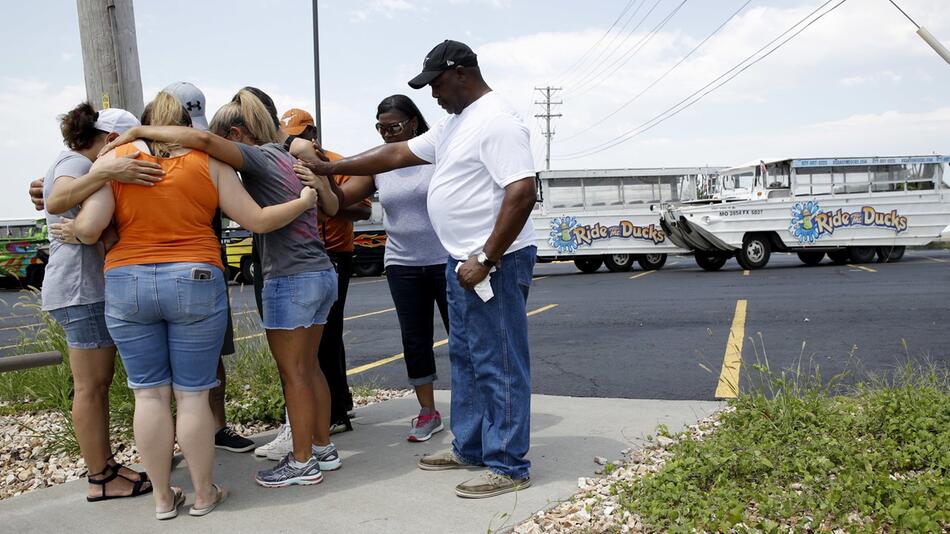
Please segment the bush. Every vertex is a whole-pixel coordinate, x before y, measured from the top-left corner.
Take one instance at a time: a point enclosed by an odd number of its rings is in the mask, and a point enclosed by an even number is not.
[[[834,395],[817,377],[817,371],[773,374],[765,363],[754,368],[762,383],[730,403],[734,410],[723,414],[716,432],[700,442],[687,436],[670,447],[674,457],[656,474],[615,487],[625,507],[641,515],[654,529],[673,532],[749,530],[770,532],[843,529],[849,532],[907,531],[937,532],[950,527],[950,384],[946,370],[929,365],[907,363],[890,374],[869,377],[844,395]]]

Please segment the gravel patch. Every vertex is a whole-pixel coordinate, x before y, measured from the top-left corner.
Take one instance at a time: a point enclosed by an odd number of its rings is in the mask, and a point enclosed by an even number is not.
[[[512,529],[515,534],[580,533],[587,534],[605,532],[636,533],[655,532],[643,524],[639,516],[622,508],[617,495],[611,490],[615,484],[632,481],[656,472],[661,469],[672,456],[668,448],[679,440],[663,436],[659,436],[643,448],[630,448],[620,451],[621,458],[612,462],[600,456],[593,458],[593,463],[604,466],[596,472],[599,476],[578,478],[578,491],[569,499],[547,510],[538,511],[530,519]],[[702,439],[714,432],[719,425],[719,416],[724,411],[731,411],[732,407],[725,409],[687,428],[686,432],[693,439]]]
[[[85,477],[88,471],[81,456],[51,452],[53,436],[69,431],[69,426],[61,413],[53,411],[34,412],[11,415],[0,415],[0,486],[0,499],[5,499],[35,490],[60,484]],[[354,406],[359,407],[411,395],[413,390],[378,389],[368,396],[354,396]],[[115,460],[126,465],[141,464],[134,442],[114,441]],[[261,423],[244,425],[236,424],[230,425],[240,434],[250,436],[273,430],[278,425]]]

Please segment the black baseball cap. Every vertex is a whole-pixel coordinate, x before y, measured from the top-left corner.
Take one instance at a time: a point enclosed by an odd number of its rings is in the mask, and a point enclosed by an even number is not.
[[[477,56],[470,47],[461,42],[450,40],[445,40],[430,51],[424,60],[422,72],[407,83],[413,89],[420,89],[430,83],[443,72],[459,66],[474,67],[478,65]]]

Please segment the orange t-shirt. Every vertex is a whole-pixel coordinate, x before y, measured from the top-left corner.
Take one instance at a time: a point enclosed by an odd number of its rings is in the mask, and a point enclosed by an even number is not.
[[[111,182],[115,204],[114,218],[120,240],[106,253],[105,272],[116,267],[131,265],[186,262],[214,264],[223,270],[219,243],[214,234],[212,223],[218,204],[218,192],[211,178],[209,167],[209,156],[205,153],[193,150],[178,157],[158,158],[142,153],[137,158],[159,163],[165,173],[162,180],[152,187]],[[127,144],[116,148],[116,158],[138,150],[133,144]]]
[[[331,217],[320,224],[321,232],[327,252],[354,252],[354,231],[353,222],[343,218]],[[338,185],[342,185],[352,177],[347,175],[335,175],[335,180]],[[340,155],[330,151],[325,151],[325,153],[332,162],[344,158]],[[365,198],[361,202],[367,206],[371,206],[371,199]]]

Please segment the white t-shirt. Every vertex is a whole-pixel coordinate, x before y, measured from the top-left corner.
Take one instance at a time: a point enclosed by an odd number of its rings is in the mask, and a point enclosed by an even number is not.
[[[504,196],[504,187],[516,181],[536,175],[531,149],[529,130],[512,106],[491,91],[468,106],[459,114],[450,115],[424,134],[409,140],[408,147],[419,158],[434,164],[434,173],[428,189],[427,205],[430,220],[442,244],[455,260],[465,260],[481,251],[495,225]],[[529,219],[505,254],[534,244],[533,222]]]

